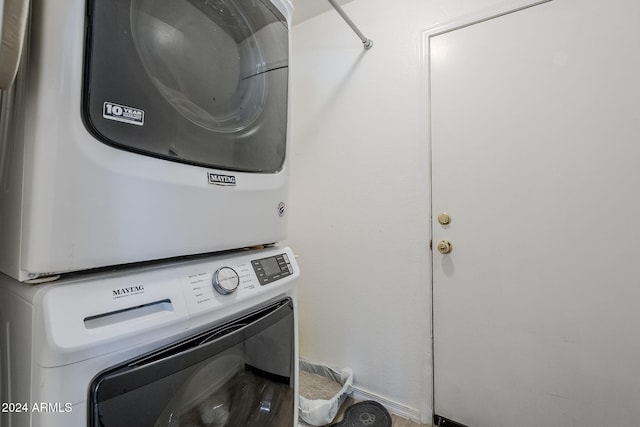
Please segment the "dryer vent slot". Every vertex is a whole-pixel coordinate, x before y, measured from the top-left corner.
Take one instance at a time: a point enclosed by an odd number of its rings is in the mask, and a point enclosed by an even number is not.
[[[85,329],[94,329],[129,321],[157,313],[168,311],[173,311],[173,306],[170,299],[165,299],[145,304],[88,317],[84,318]]]

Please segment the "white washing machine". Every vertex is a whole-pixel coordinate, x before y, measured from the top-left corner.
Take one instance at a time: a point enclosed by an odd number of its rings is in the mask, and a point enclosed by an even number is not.
[[[0,95],[0,271],[22,281],[93,268],[228,250],[278,242],[286,237],[288,190],[288,99],[291,2],[280,0],[4,0],[0,14],[5,20],[0,58],[16,57],[21,49],[9,49],[16,40],[5,43],[4,33],[14,27],[18,41],[26,33],[22,58],[14,83]],[[5,70],[3,61],[0,65],[0,85],[15,71]],[[31,2],[30,15],[27,21],[24,4]]]
[[[30,286],[0,275],[1,361],[0,384],[0,427],[74,427],[237,426],[294,426],[297,422],[297,332],[294,284],[300,273],[291,249],[272,247],[206,257],[68,277],[56,283]]]

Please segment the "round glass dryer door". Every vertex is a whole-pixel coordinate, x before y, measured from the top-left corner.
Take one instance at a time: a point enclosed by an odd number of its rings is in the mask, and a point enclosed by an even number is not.
[[[283,166],[286,144],[288,60],[288,28],[284,16],[267,0],[89,0],[83,110],[85,123],[93,135],[103,142],[125,149],[170,160],[229,170],[256,172],[276,172]]]

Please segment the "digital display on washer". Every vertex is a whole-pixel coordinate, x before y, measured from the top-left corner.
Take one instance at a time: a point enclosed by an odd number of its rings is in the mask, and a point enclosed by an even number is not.
[[[262,260],[260,264],[264,270],[265,274],[268,276],[272,276],[280,273],[281,271],[278,262],[275,257],[270,257],[272,258],[267,258]]]
[[[286,254],[280,254],[278,255],[264,258],[252,261],[252,266],[261,285],[265,285],[290,275],[294,272]]]

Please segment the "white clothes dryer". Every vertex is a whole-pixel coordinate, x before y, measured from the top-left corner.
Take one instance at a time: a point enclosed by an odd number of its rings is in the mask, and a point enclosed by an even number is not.
[[[263,427],[297,426],[297,328],[294,284],[300,272],[290,249],[274,247],[134,268],[65,278],[52,284],[29,286],[0,274],[0,339],[2,343],[0,382],[0,425],[18,427],[129,427],[237,425]]]
[[[292,6],[288,0],[32,0],[21,62],[14,82],[0,97],[0,271],[21,281],[92,268],[227,250],[282,241],[286,235],[286,207],[288,196],[288,80],[289,34]]]

